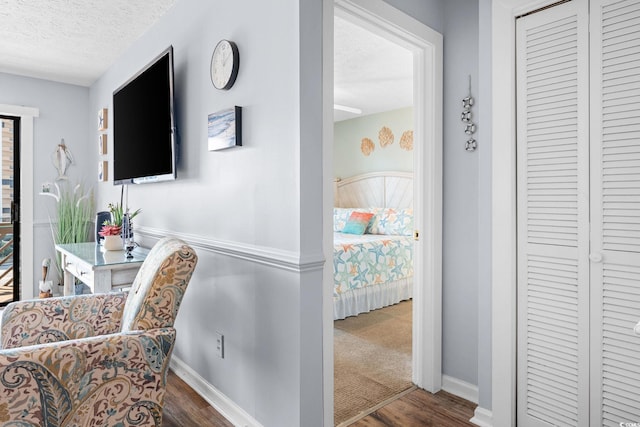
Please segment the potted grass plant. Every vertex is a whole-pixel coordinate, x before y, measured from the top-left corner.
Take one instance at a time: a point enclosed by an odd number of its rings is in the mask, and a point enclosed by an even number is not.
[[[93,204],[93,190],[85,191],[83,184],[77,184],[72,188],[70,183],[66,182],[60,186],[56,183],[53,184],[57,192],[48,192],[40,194],[52,196],[56,201],[56,217],[54,221],[50,216],[50,225],[54,244],[62,244],[86,242],[90,240],[91,222],[94,209]],[[60,278],[62,277],[62,272],[60,255],[56,250],[56,269]]]

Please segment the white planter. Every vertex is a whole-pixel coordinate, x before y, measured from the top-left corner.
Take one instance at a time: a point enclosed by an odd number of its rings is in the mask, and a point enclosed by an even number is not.
[[[110,251],[114,251],[123,250],[123,241],[121,237],[122,236],[116,235],[118,236],[106,236],[104,237],[103,246],[105,250]]]

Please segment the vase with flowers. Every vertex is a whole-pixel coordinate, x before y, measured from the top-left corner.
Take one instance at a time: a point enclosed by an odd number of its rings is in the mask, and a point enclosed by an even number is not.
[[[111,203],[107,206],[111,215],[111,220],[103,223],[101,230],[99,233],[104,239],[103,247],[107,250],[123,250],[123,240],[128,239],[132,239],[133,235],[131,227],[131,220],[141,212],[140,208],[131,213],[123,211],[122,204],[118,203],[114,204]]]
[[[111,220],[108,224],[119,226],[121,227],[121,234],[124,239],[132,237],[131,225],[132,221],[141,211],[141,209],[138,209],[132,212],[125,212],[123,208],[121,203],[114,204],[110,203],[108,206],[109,211],[111,214]]]
[[[119,225],[104,223],[99,233],[104,239],[103,244],[104,249],[109,251],[118,250],[123,250],[123,240],[121,236],[121,231],[122,227]]]

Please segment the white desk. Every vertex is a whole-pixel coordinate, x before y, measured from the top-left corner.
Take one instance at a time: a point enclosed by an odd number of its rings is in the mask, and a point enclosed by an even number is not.
[[[73,295],[75,291],[74,283],[76,278],[89,286],[93,293],[103,293],[110,292],[113,288],[124,287],[132,283],[149,250],[144,248],[138,247],[132,251],[133,258],[127,259],[125,251],[106,251],[94,242],[86,243],[61,244],[54,246],[61,255],[61,263],[64,275],[64,295]]]

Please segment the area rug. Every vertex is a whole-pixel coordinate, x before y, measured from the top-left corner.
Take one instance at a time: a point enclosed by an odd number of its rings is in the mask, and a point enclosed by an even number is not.
[[[392,306],[334,322],[334,423],[338,425],[359,415],[366,414],[373,408],[413,386],[411,380],[412,358],[411,354],[412,346],[411,330],[412,326],[412,301],[405,301]]]

